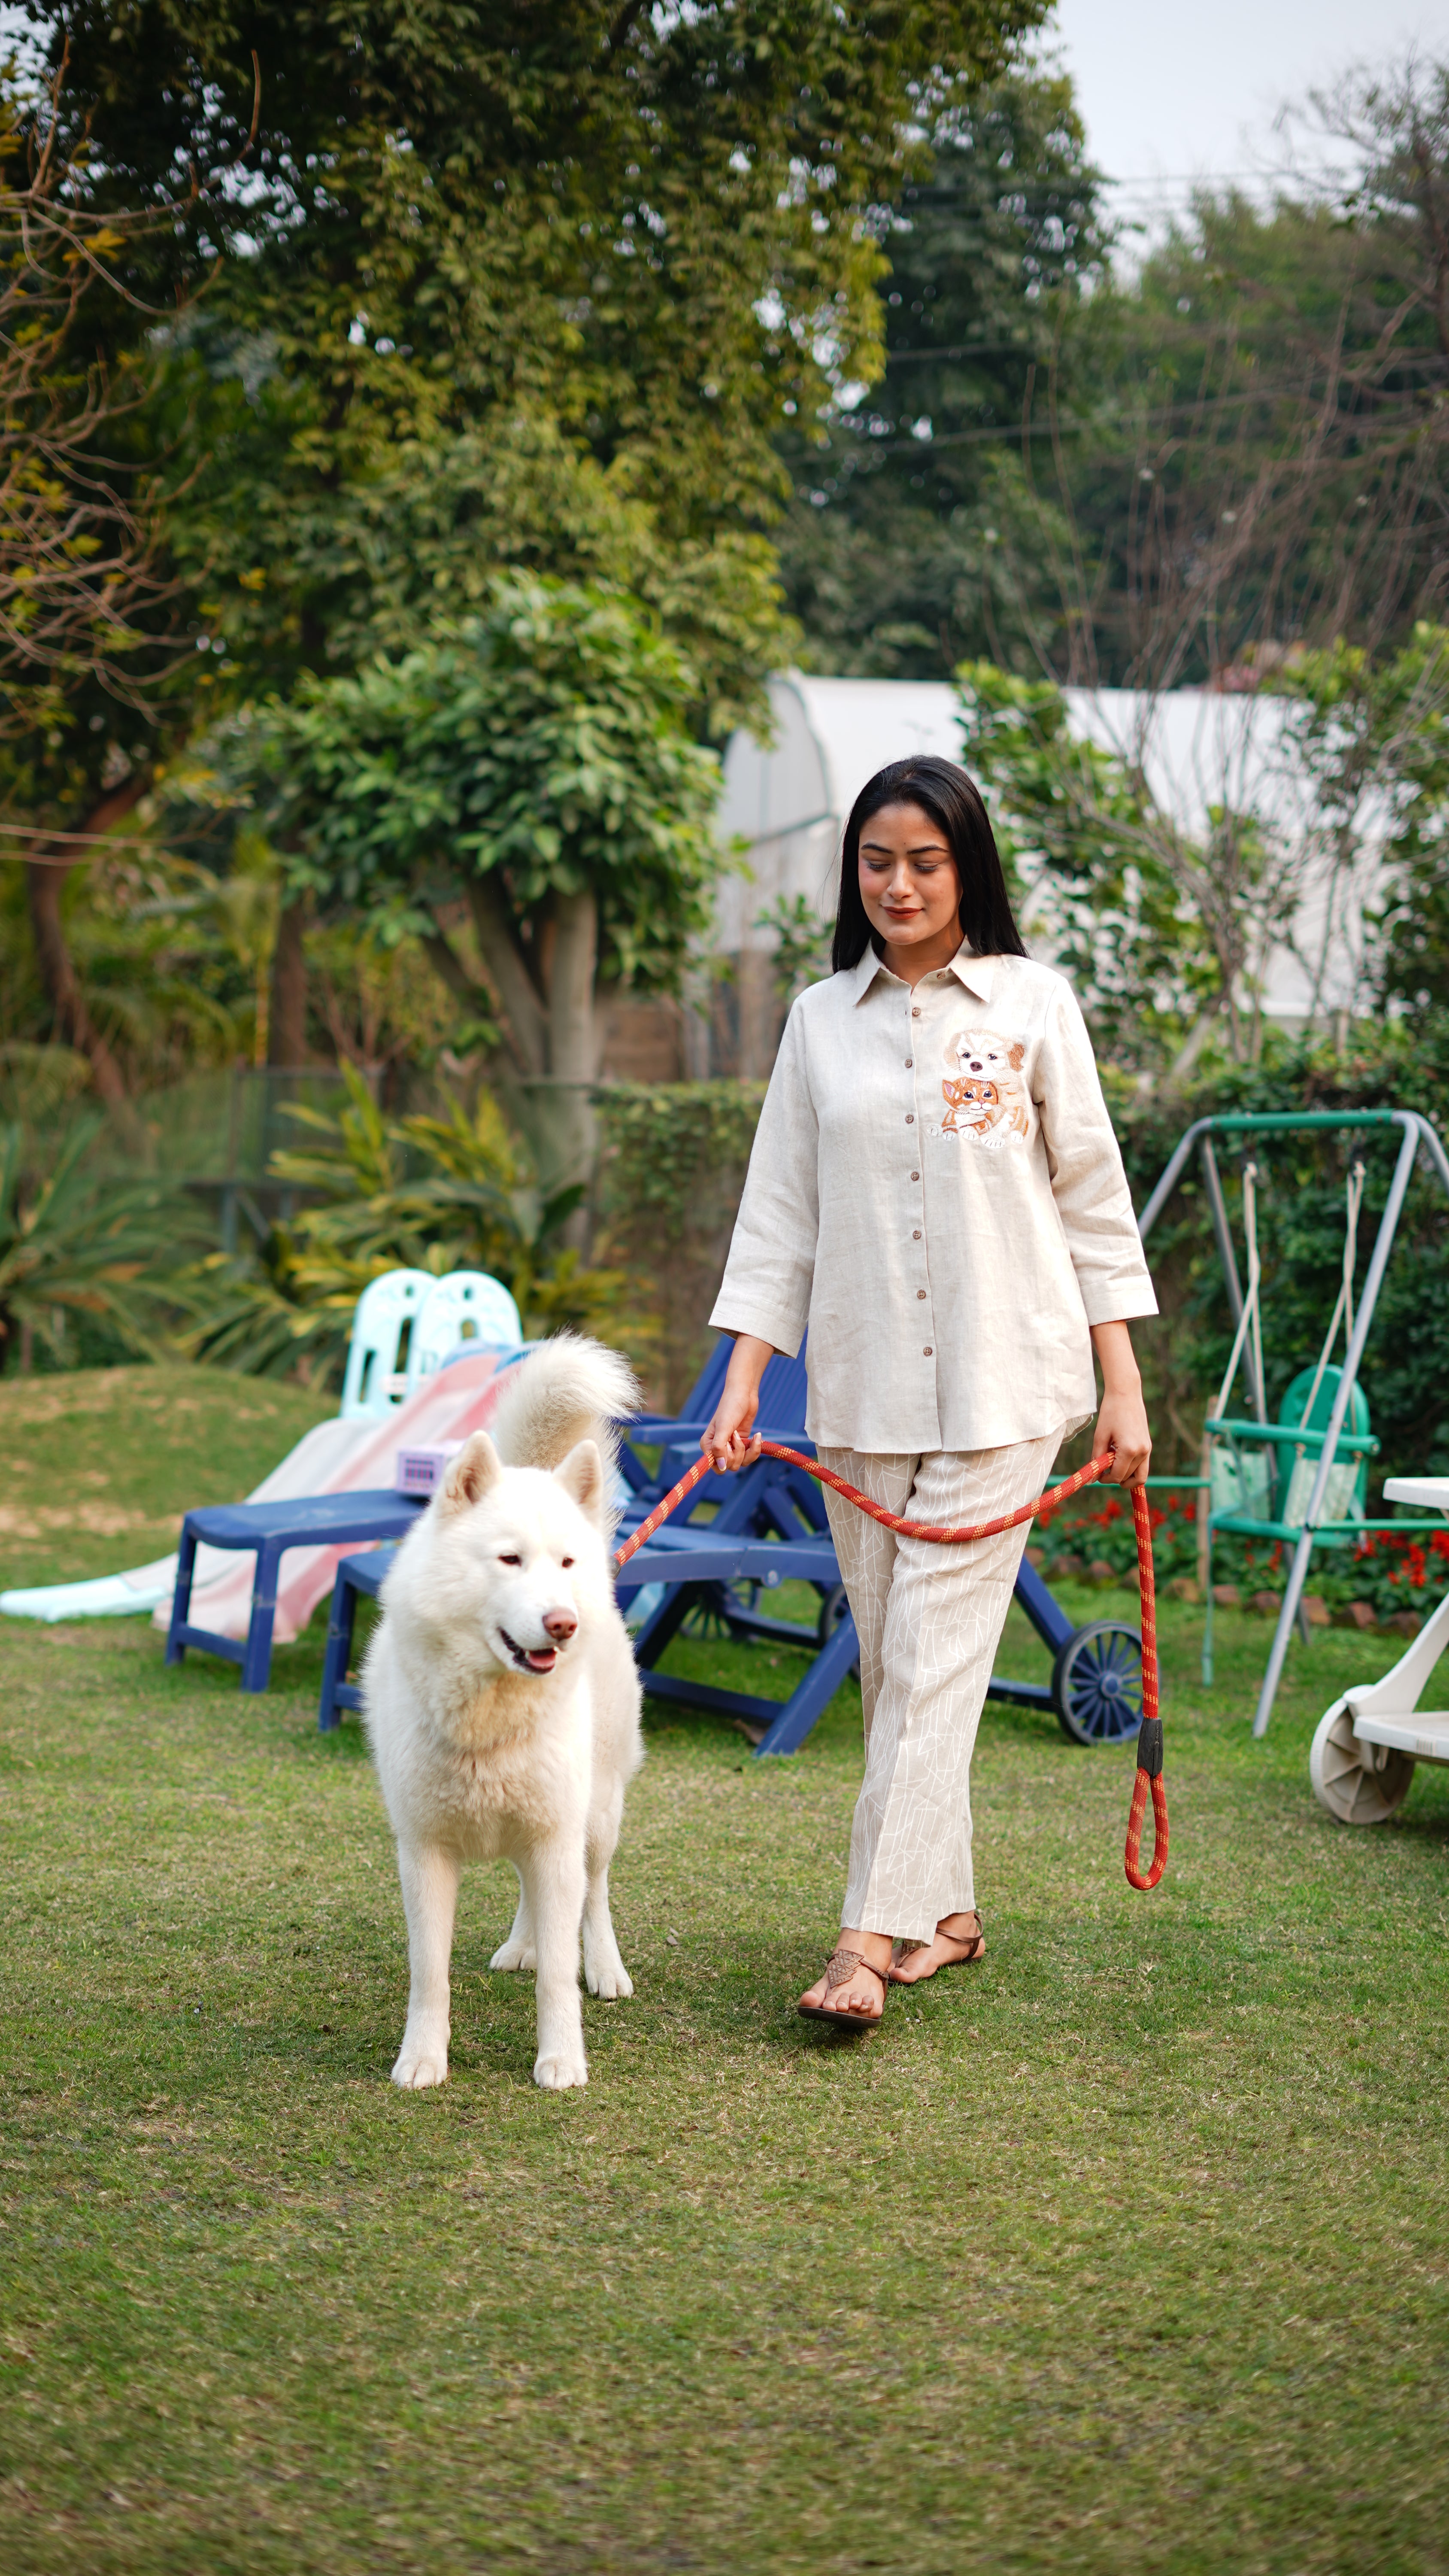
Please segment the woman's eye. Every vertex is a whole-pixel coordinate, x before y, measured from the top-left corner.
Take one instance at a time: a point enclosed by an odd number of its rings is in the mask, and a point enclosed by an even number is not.
[[[513,1553],[500,1555],[499,1562],[504,1565],[514,1567],[520,1566],[522,1562],[521,1554]]]

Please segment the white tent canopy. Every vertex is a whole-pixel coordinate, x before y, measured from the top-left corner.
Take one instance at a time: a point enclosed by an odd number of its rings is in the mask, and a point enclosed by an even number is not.
[[[780,897],[802,896],[822,918],[834,913],[839,839],[853,800],[867,780],[889,761],[922,751],[969,763],[960,698],[949,683],[819,677],[790,671],[770,683],[777,738],[767,750],[741,730],[727,746],[721,836],[746,844],[746,871],[727,879],[718,896],[715,946],[724,955],[768,950],[775,943],[758,918]],[[1290,838],[1306,827],[1307,794],[1284,747],[1285,700],[1182,689],[1153,698],[1127,691],[1066,691],[1069,722],[1080,737],[1141,762],[1158,804],[1196,838],[1214,805],[1256,811]],[[1363,884],[1336,894],[1326,872],[1308,869],[1303,878],[1290,939],[1269,957],[1264,1001],[1269,1017],[1301,1023],[1313,1007],[1313,982],[1301,960],[1327,954],[1317,1002],[1320,1015],[1354,1008],[1361,988]]]

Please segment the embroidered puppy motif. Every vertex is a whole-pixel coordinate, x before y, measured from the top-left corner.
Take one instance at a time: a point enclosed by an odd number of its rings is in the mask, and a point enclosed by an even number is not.
[[[1021,1042],[1005,1040],[994,1033],[970,1030],[954,1034],[946,1048],[946,1061],[955,1071],[942,1085],[946,1108],[940,1132],[955,1135],[988,1151],[998,1151],[1027,1139],[1031,1131],[1026,1089],[1021,1074],[1025,1051]]]

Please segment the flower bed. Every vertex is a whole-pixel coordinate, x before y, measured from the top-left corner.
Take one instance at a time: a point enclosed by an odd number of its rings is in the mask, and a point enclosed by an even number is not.
[[[1317,1548],[1311,1563],[1311,1587],[1332,1609],[1352,1601],[1367,1601],[1381,1619],[1408,1608],[1426,1615],[1449,1585],[1449,1531],[1449,1527],[1368,1533],[1352,1546]],[[1130,1506],[1122,1492],[1098,1487],[1038,1516],[1037,1529],[1046,1580],[1069,1579],[1097,1565],[1130,1584],[1135,1572],[1135,1544]],[[1189,1486],[1180,1492],[1165,1489],[1148,1497],[1158,1586],[1180,1576],[1194,1576],[1197,1566],[1196,1491]],[[1221,1532],[1213,1544],[1214,1581],[1238,1584],[1245,1593],[1283,1587],[1290,1552],[1281,1542],[1257,1541]]]

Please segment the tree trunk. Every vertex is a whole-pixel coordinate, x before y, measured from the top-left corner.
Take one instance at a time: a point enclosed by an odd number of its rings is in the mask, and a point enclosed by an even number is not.
[[[73,840],[58,844],[39,835],[25,861],[28,909],[38,970],[51,1009],[55,1036],[88,1058],[97,1093],[115,1117],[128,1142],[139,1143],[141,1132],[119,1063],[91,1018],[65,935],[60,901],[64,883],[74,867],[85,864],[91,854]],[[80,834],[100,838],[138,802],[149,786],[149,772],[137,773],[95,803],[78,828]]]
[[[468,880],[467,895],[483,962],[504,1027],[505,1036],[521,1075],[535,1077],[549,1072],[548,1022],[544,1004],[519,946],[505,905],[496,887],[484,876]]]
[[[597,902],[591,893],[556,897],[554,909],[555,934],[549,982],[548,1017],[550,1073],[556,1087],[554,1121],[564,1183],[591,1181],[596,1147],[596,1124],[591,1094],[597,1076],[599,1053],[594,992],[598,937]],[[591,1215],[585,1203],[568,1220],[563,1240],[582,1252],[587,1246]]]
[[[294,1070],[306,1061],[307,971],[304,944],[306,897],[300,897],[283,905],[280,911],[272,964],[266,1058],[269,1068]]]
[[[598,911],[593,894],[555,895],[534,956],[524,953],[499,888],[485,875],[469,881],[468,898],[489,989],[526,1100],[525,1127],[537,1152],[545,1185],[549,1190],[591,1180],[597,1140],[591,1090],[598,1076],[603,1018],[597,1007]],[[589,1214],[582,1206],[568,1222],[564,1241],[582,1251],[588,1240]],[[454,953],[438,954],[441,940],[428,948],[455,990],[464,971]]]

